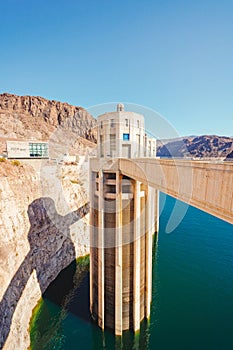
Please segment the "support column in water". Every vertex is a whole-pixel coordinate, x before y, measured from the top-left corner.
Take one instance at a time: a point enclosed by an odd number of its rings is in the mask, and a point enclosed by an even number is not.
[[[111,172],[103,169],[99,171],[92,171],[91,212],[91,242],[90,265],[90,305],[92,317],[102,329],[109,328],[113,330],[116,335],[121,335],[124,330],[132,329],[137,332],[140,328],[140,322],[145,318],[149,319],[152,293],[152,245],[153,235],[156,231],[157,211],[157,191],[150,187],[123,175],[119,171]]]

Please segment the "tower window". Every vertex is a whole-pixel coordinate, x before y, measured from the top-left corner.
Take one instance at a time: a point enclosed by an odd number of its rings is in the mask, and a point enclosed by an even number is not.
[[[137,127],[140,128],[140,122],[141,121],[137,120]]]
[[[104,157],[104,147],[103,140],[104,142],[103,138],[103,137],[104,136],[100,135],[100,157]]]
[[[103,127],[103,122],[101,120],[100,124],[101,130]]]
[[[129,125],[129,119],[125,119],[126,127],[130,126]]]
[[[114,127],[115,126],[114,119],[111,119],[111,127]]]
[[[114,134],[110,134],[110,153],[111,157],[114,157],[116,149],[116,135]]]
[[[130,140],[130,134],[128,133],[124,133],[123,136],[123,140],[127,141]]]

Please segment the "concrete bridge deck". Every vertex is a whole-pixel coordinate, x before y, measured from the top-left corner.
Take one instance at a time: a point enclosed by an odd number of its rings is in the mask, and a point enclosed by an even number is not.
[[[119,167],[122,173],[140,181],[145,182],[161,191],[198,208],[230,223],[233,224],[233,163],[196,161],[180,160],[173,159],[169,160],[157,159],[137,159],[132,161],[127,159],[119,159]]]
[[[122,158],[114,160],[102,160],[105,167],[119,169],[121,173],[131,178],[142,182],[154,187],[163,192],[230,223],[233,224],[233,163],[229,162],[201,161],[195,161],[175,159],[160,159],[144,158],[128,159]],[[93,169],[95,166],[95,158],[91,159]],[[97,161],[96,166],[101,164]]]

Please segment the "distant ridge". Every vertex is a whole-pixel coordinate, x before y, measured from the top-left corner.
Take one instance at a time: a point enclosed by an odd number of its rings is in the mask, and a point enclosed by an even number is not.
[[[161,157],[181,157],[204,158],[224,158],[228,156],[233,150],[233,138],[229,137],[213,135],[203,135],[201,136],[190,136],[173,139],[167,140],[162,140],[158,141],[157,151],[157,155]]]

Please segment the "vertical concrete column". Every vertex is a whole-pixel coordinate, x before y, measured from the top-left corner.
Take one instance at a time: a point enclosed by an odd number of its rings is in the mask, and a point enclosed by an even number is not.
[[[122,175],[119,174],[119,170],[116,173],[116,195],[117,193],[116,200],[116,238],[115,259],[116,263],[115,270],[115,335],[122,335]]]
[[[133,278],[133,319],[134,331],[136,331],[140,329],[140,182],[136,181],[135,180],[134,189],[134,255]]]
[[[156,215],[156,210],[157,196],[157,192],[154,188],[149,186],[150,199],[149,204],[150,207],[149,212],[150,212],[149,223],[150,227],[149,227],[151,235],[153,235],[154,234],[157,220]]]
[[[96,174],[91,171],[90,172],[89,179],[89,183],[90,205],[89,225],[90,248],[90,311],[92,315],[93,309],[93,232],[94,234],[93,226],[94,222],[93,215],[94,217],[93,206],[92,208],[94,201],[93,196],[94,196],[93,192],[95,191],[95,188]]]
[[[149,186],[149,190],[150,194],[149,193],[150,199],[149,197],[150,215],[150,223],[151,233],[152,235],[159,230],[159,192],[158,190],[154,188]]]
[[[145,313],[145,305],[146,301],[145,297],[146,287],[146,262],[147,260],[146,243],[146,194],[147,186],[141,184],[140,201],[140,250],[141,254],[140,259],[140,274],[141,272],[140,281],[140,320],[144,319]]]
[[[146,272],[145,293],[145,317],[149,319],[150,313],[151,304],[152,296],[152,242],[154,227],[154,221],[153,216],[155,216],[154,199],[154,189],[149,186],[148,186],[147,190],[146,207],[146,254],[147,258],[145,264]]]
[[[149,186],[147,190],[147,195],[146,218],[146,253],[147,257],[146,262],[146,286],[145,291],[146,289],[145,298],[145,317],[149,319],[152,297],[152,264],[153,236],[156,231],[157,234],[159,227],[159,194],[157,190]]]
[[[159,232],[159,190],[154,189],[155,193],[155,228],[154,232],[157,232],[155,233]]]
[[[98,238],[98,252],[99,250],[98,259],[98,324],[103,330],[104,328],[104,198],[103,177],[103,170],[99,171],[99,192],[98,209],[99,209],[98,213],[99,217]]]

